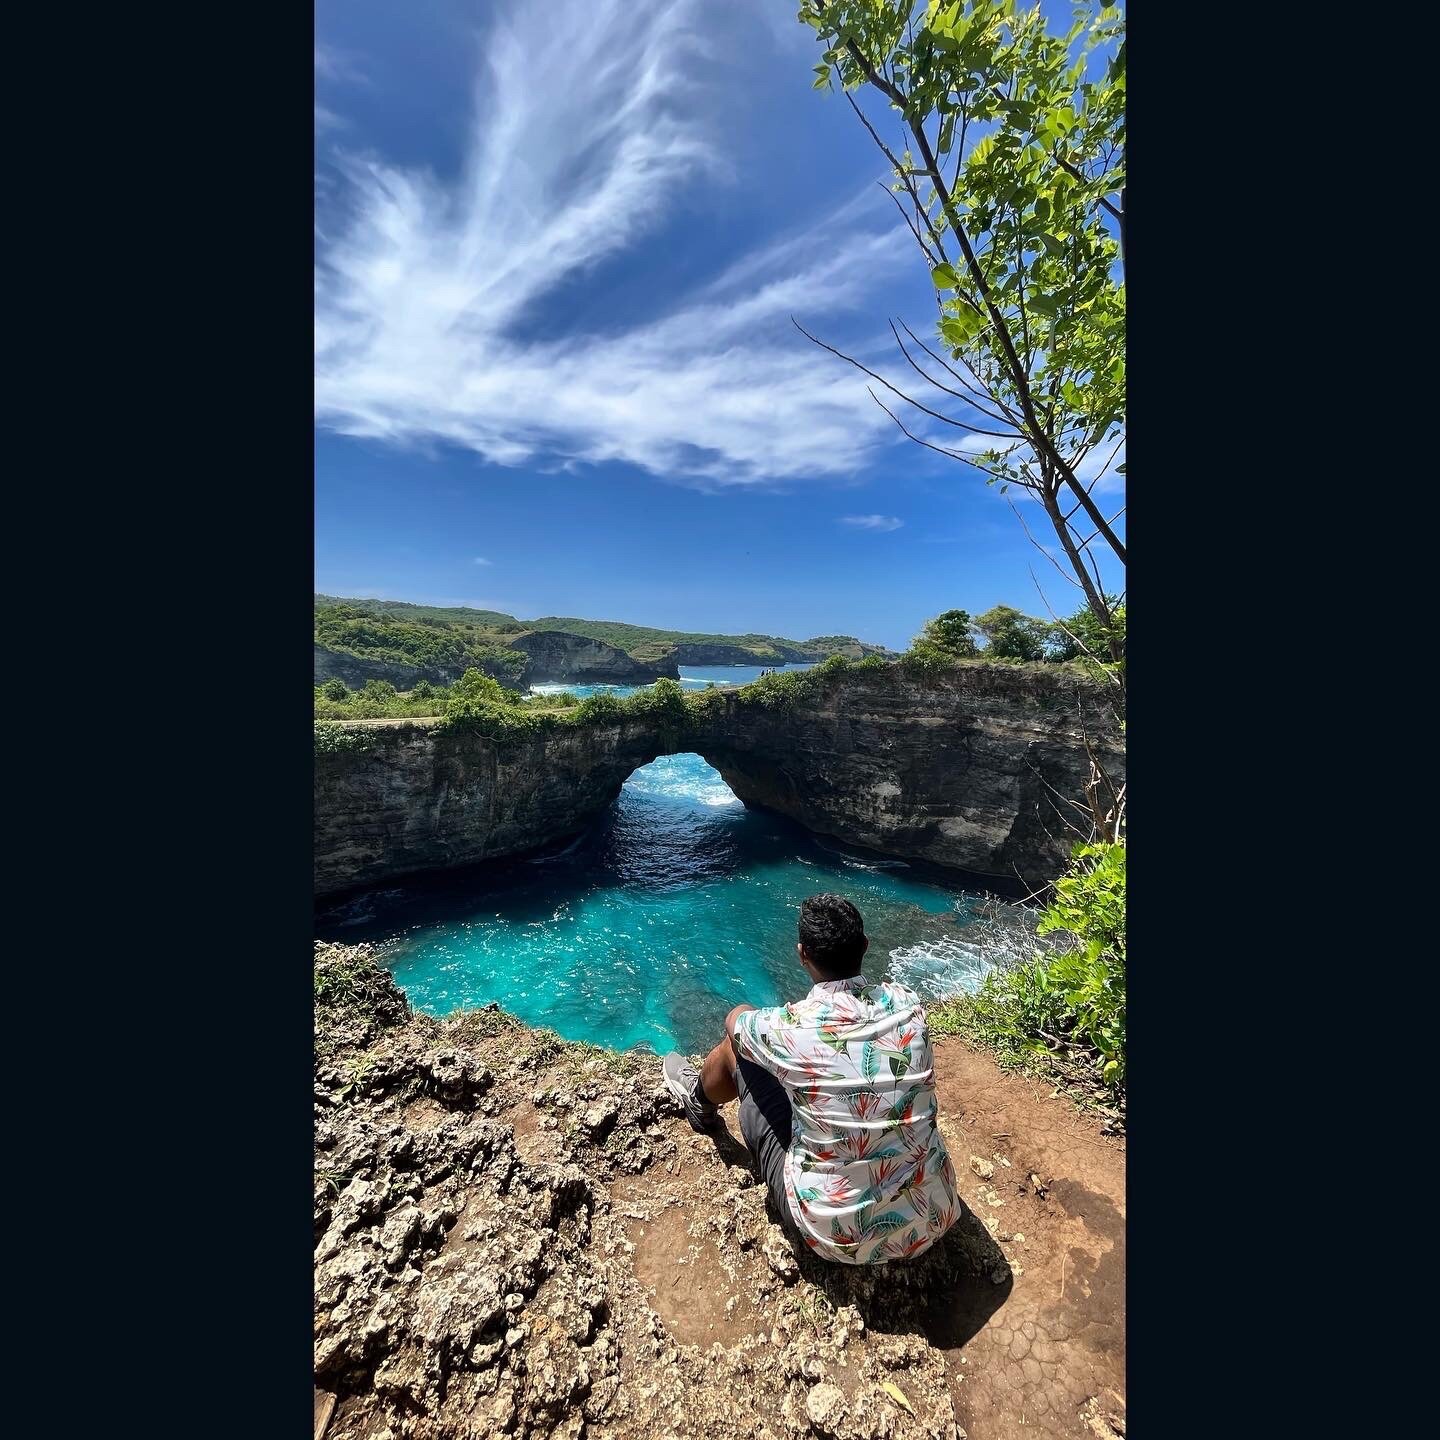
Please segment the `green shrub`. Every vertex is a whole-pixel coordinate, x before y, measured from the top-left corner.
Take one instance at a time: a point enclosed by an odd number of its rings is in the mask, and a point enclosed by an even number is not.
[[[625,710],[636,716],[649,717],[676,727],[683,727],[689,724],[690,714],[683,689],[677,681],[666,678],[662,678],[649,687],[638,691],[625,702]]]
[[[1126,983],[1125,934],[1126,848],[1124,843],[1077,845],[1069,871],[1054,886],[1054,897],[1041,914],[1038,932],[1073,937],[1073,948],[1055,950],[989,975],[976,995],[959,997],[932,1008],[929,1018],[936,1034],[957,1033],[992,1048],[1003,1063],[1056,1070],[1066,1079],[1096,1083],[1123,1105],[1125,1093]]]
[[[370,738],[363,730],[353,730],[332,721],[317,721],[314,726],[314,752],[317,756],[359,751],[369,748]]]
[[[625,702],[611,692],[600,691],[581,700],[575,708],[574,719],[576,723],[584,724],[620,719],[626,712]]]
[[[349,691],[344,681],[337,677],[329,680],[321,688],[323,695],[329,700],[343,702],[349,697]]]

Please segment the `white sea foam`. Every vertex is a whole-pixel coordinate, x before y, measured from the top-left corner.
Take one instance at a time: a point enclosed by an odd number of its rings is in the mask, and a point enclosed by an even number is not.
[[[944,938],[896,948],[890,952],[889,977],[913,990],[925,1000],[938,1000],[961,993],[974,993],[995,965],[980,945],[950,937]]]
[[[1041,952],[1065,948],[1068,942],[1063,935],[1036,935],[1036,909],[992,898],[978,908],[964,901],[959,907],[967,914],[966,938],[943,936],[890,951],[890,974],[929,1001],[962,993],[975,993],[988,973],[1027,962]]]
[[[640,794],[688,801],[712,807],[727,807],[741,803],[715,770],[695,755],[681,754],[660,758],[635,772],[626,783],[626,788]]]

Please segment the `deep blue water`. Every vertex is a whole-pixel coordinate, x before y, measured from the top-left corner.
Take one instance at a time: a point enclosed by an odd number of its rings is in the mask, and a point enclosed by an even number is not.
[[[778,816],[747,811],[698,754],[663,757],[635,772],[601,822],[561,854],[455,872],[361,894],[319,915],[319,932],[324,938],[381,942],[391,970],[415,1007],[438,1015],[495,1001],[531,1023],[551,1026],[566,1037],[620,1049],[638,1044],[697,1053],[713,1044],[726,1011],[741,1000],[764,1006],[803,994],[810,984],[794,954],[798,905],[807,895],[833,889],[855,901],[865,918],[872,945],[865,973],[898,977],[928,999],[974,987],[997,954],[1025,949],[1028,923],[1021,911],[951,887],[902,863],[851,855]]]

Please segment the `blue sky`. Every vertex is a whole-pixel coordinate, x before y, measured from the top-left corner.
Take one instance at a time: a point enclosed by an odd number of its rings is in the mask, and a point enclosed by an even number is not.
[[[843,632],[902,649],[928,616],[956,605],[978,612],[999,601],[1045,614],[1032,571],[1058,614],[1075,609],[1079,594],[1027,540],[1009,504],[975,472],[909,444],[865,392],[863,377],[800,337],[789,319],[893,373],[886,317],[903,316],[920,335],[934,333],[933,291],[914,245],[881,188],[885,163],[840,97],[811,91],[817,46],[788,1],[476,0],[320,0],[316,7],[316,588],[328,592],[719,631],[761,631],[794,637]],[[1043,541],[1044,515],[1027,503],[1027,523]]]

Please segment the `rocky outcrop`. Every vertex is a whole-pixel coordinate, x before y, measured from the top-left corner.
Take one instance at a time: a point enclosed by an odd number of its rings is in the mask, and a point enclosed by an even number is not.
[[[756,651],[740,645],[711,642],[683,642],[675,645],[667,653],[667,659],[675,665],[702,666],[746,665],[779,666],[785,663],[785,658],[775,651]]]
[[[632,771],[655,757],[666,742],[648,720],[563,729],[500,742],[462,732],[447,732],[426,721],[341,721],[364,748],[316,756],[314,804],[314,885],[319,895],[401,874],[452,867],[529,851],[579,833],[613,800]]]
[[[917,859],[1026,887],[1040,886],[1064,870],[1090,769],[1087,734],[1108,773],[1121,783],[1126,768],[1123,740],[1108,690],[1066,670],[978,663],[920,676],[899,665],[844,673],[793,704],[761,709],[741,692],[707,697],[708,716],[695,745],[743,802],[783,813],[813,831],[892,856]]]
[[[649,664],[635,660],[625,652],[598,640],[560,631],[533,631],[510,640],[509,646],[526,654],[530,661],[522,677],[524,683],[590,683],[647,684],[663,677],[678,678],[674,660],[662,660]]]
[[[357,743],[315,756],[315,888],[322,895],[415,871],[444,868],[532,850],[579,833],[615,798],[630,772],[661,754],[695,751],[716,767],[743,803],[780,812],[816,832],[880,852],[1026,886],[1041,885],[1064,869],[1090,766],[1086,738],[1117,783],[1124,777],[1124,742],[1106,690],[1066,670],[975,663],[923,677],[896,665],[817,676],[789,697],[712,689],[681,718],[659,714],[529,733],[498,741],[409,721],[344,722]]]
[[[883,1268],[830,1266],[791,1248],[744,1157],[691,1133],[660,1081],[654,1055],[603,1053],[527,1027],[493,1007],[440,1020],[408,1011],[408,1005],[366,948],[318,945],[315,960],[314,1178],[314,1376],[326,1440],[469,1440],[473,1437],[730,1440],[739,1433],[788,1440],[818,1433],[836,1440],[958,1440],[954,1392],[966,1371],[944,1353],[950,1333],[912,1333],[936,1303],[984,1320],[1014,1286],[1009,1259],[970,1209],[925,1255]],[[679,1250],[656,1258],[655,1241],[673,1233]],[[663,1294],[641,1278],[663,1263]]]
[[[822,641],[792,642],[776,642],[781,648],[759,642],[752,648],[741,644],[702,641],[677,643],[667,653],[667,658],[679,665],[758,665],[778,668],[787,664],[817,663],[835,654],[858,660],[873,655],[887,659],[895,658],[894,653],[883,647],[866,644],[850,637],[832,637]]]
[[[476,668],[513,689],[519,682],[522,666],[503,666],[487,660],[451,666],[447,665],[417,666],[385,659],[361,656],[329,648],[315,641],[314,646],[314,684],[320,685],[336,677],[353,690],[361,689],[370,680],[388,681],[401,691],[409,690],[421,680],[440,685],[450,685],[460,678],[466,668]]]

